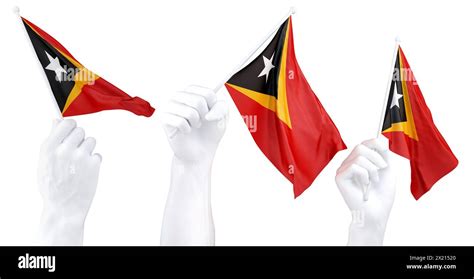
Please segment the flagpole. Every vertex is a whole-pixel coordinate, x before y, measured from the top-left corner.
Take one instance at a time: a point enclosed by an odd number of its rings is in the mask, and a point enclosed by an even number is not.
[[[393,72],[398,51],[400,43],[400,40],[398,36],[395,39],[395,44],[394,51],[391,64],[390,65],[390,76],[389,76],[384,99],[378,128],[376,138],[380,138],[386,111],[386,109],[389,95],[392,81],[393,79]],[[368,201],[368,192],[370,185],[370,181],[368,185],[363,185],[363,199],[364,201]]]
[[[29,43],[31,47],[32,52],[35,54],[35,58],[37,56],[33,46],[26,30],[23,25],[23,21],[21,18],[20,14],[20,10],[18,6],[14,6],[13,11],[18,17],[21,23],[21,26],[24,31],[24,33],[30,43]],[[49,94],[51,102],[52,102],[56,116],[55,117],[59,119],[63,119],[63,117],[55,98],[54,98],[54,97],[51,91],[51,94]],[[51,90],[49,82],[40,62],[38,59],[38,64],[44,77],[44,81],[46,82],[48,89],[49,90]]]
[[[268,34],[264,37],[252,51],[239,63],[237,67],[236,67],[218,83],[214,89],[214,92],[218,92],[222,87],[236,72],[240,70],[253,55],[260,49],[263,44],[271,38],[271,37],[280,27],[290,16],[296,13],[296,11],[295,7],[290,7],[289,11]]]
[[[384,99],[383,105],[382,106],[382,110],[376,137],[378,138],[380,137],[386,112],[386,108],[390,91],[390,89],[393,77],[393,72],[398,51],[400,44],[400,38],[397,36],[395,39],[395,46],[391,64],[390,67],[390,74],[387,85],[386,89],[386,93]]]

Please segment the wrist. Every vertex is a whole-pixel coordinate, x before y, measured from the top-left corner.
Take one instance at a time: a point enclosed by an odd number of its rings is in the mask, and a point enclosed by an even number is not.
[[[161,241],[161,245],[214,245],[214,228],[211,205],[211,193],[210,178],[211,174],[212,160],[201,160],[191,163],[188,161],[183,161],[174,155],[172,162],[171,173],[171,184],[165,209],[162,228]]]
[[[372,219],[362,210],[353,210],[352,213],[352,221],[350,225],[349,232],[349,238],[348,245],[363,246],[375,246],[383,244],[384,236],[385,232],[386,222],[376,221]]]
[[[184,160],[174,155],[172,161],[172,168],[174,173],[181,174],[185,174],[190,175],[194,178],[198,179],[200,181],[209,179],[212,167],[213,156],[208,157],[195,161]]]
[[[173,163],[179,163],[179,164],[190,168],[194,168],[197,166],[211,166],[214,158],[215,152],[216,151],[212,151],[208,152],[199,152],[196,154],[191,154],[193,155],[187,154],[185,155],[180,152],[174,154],[173,157]]]
[[[178,196],[182,200],[187,200],[188,203],[198,202],[207,207],[207,205],[210,201],[211,184],[210,182],[211,176],[212,160],[206,159],[192,162],[188,161],[184,161],[174,155],[172,162],[171,179],[171,183],[169,195],[174,196]]]
[[[82,245],[85,218],[85,214],[66,208],[49,205],[45,205],[41,216],[40,225],[40,240],[43,245]]]

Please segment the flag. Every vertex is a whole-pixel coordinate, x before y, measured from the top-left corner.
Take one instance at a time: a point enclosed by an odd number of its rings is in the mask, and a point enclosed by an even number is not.
[[[252,61],[228,80],[225,85],[248,127],[254,140],[264,154],[273,164],[293,185],[293,190],[295,198],[305,191],[338,151],[346,148],[336,127],[309,85],[299,67],[295,56],[293,40],[291,16],[280,27],[265,49]]]
[[[384,119],[382,127],[382,134],[389,139],[390,150],[410,160],[411,170],[411,191],[416,200],[430,190],[437,181],[450,172],[458,165],[458,161],[434,123],[432,117],[430,110],[426,104],[421,91],[418,85],[401,47],[399,47],[395,63],[387,104],[385,110]]]
[[[48,34],[26,19],[21,17],[38,58],[45,72],[57,104],[63,116],[70,116],[86,114],[98,112],[104,110],[109,110],[118,109],[127,110],[136,114],[148,117],[153,114],[154,108],[146,101],[138,97],[132,97],[86,68],[71,55],[61,44]]]

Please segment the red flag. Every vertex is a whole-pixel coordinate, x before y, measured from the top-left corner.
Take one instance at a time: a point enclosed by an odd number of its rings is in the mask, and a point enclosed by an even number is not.
[[[228,90],[245,121],[256,143],[265,155],[286,178],[293,183],[294,196],[298,196],[305,191],[338,151],[346,148],[335,125],[310,87],[299,67],[295,55],[291,22],[291,17],[283,23],[269,44],[260,55],[232,77],[226,84]]]
[[[417,83],[406,58],[401,48],[399,47],[390,89],[382,130],[382,134],[388,138],[390,142],[390,150],[410,160],[411,170],[411,191],[413,195],[417,200],[428,191],[437,181],[450,172],[458,165],[458,161],[443,137],[434,124],[430,110],[426,104],[421,91]]]
[[[79,62],[55,39],[35,25],[22,17],[23,22],[31,41],[40,62],[46,74],[54,96],[62,115],[67,116],[79,115],[92,113],[104,110],[109,110],[118,109],[127,110],[138,115],[142,115],[148,117],[153,114],[154,108],[146,101],[138,97],[132,97],[86,68]]]

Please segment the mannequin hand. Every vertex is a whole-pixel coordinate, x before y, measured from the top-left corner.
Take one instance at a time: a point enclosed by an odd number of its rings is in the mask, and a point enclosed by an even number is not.
[[[68,119],[55,121],[52,131],[41,147],[38,174],[39,189],[43,199],[44,205],[40,229],[40,238],[43,243],[49,245],[82,245],[83,228],[86,217],[97,187],[101,157],[97,154],[92,154],[96,143],[94,138],[84,138],[85,134],[83,128],[77,128],[75,120]]]
[[[390,153],[388,147],[388,142],[386,138],[380,137],[381,138],[366,141],[354,148],[352,152],[337,171],[336,182],[341,193],[345,201],[352,213],[352,222],[350,230],[349,245],[381,245],[383,241],[384,232],[393,203],[395,195],[395,180],[390,165]]]
[[[195,86],[190,86],[185,91],[176,93],[165,110],[162,116],[165,131],[174,154],[171,170],[171,183],[163,219],[161,238],[161,245],[214,245],[215,241],[211,202],[210,180],[212,163],[218,144],[225,131],[228,112],[226,102],[217,100],[216,93],[209,89]]]
[[[177,92],[168,104],[162,115],[162,119],[167,136],[176,158],[183,162],[212,161],[219,142],[225,131],[228,112],[227,104],[223,101],[218,101],[215,92],[207,88],[195,86],[190,86],[185,91]]]

